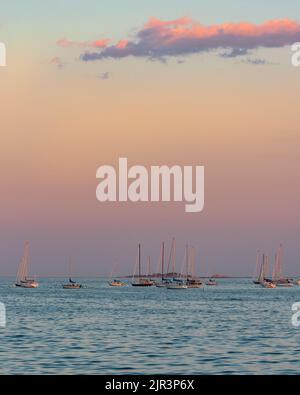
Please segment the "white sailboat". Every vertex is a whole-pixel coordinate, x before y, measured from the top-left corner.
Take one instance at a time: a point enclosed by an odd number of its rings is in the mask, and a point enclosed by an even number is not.
[[[269,257],[263,254],[263,258],[260,275],[259,277],[260,285],[264,288],[273,289],[277,286],[275,281],[267,278],[267,276],[269,265]]]
[[[273,280],[279,288],[280,287],[292,287],[293,285],[292,281],[284,276],[283,271],[283,266],[282,257],[283,253],[282,249],[282,245],[281,244],[275,256],[275,263],[273,275]]]
[[[200,288],[204,285],[203,284],[199,278],[197,278],[196,273],[196,267],[195,269],[196,263],[196,254],[195,247],[191,247],[190,251],[188,251],[188,265],[190,266],[191,272],[191,276],[188,275],[189,270],[187,267],[187,275],[186,284],[188,288]]]
[[[179,290],[188,289],[188,285],[181,278],[179,279],[173,279],[173,281],[172,283],[167,285],[167,289],[174,290]],[[186,261],[186,272],[187,270],[186,276],[186,280],[188,277],[188,266],[189,260],[188,245],[186,245],[185,255]]]
[[[165,244],[166,243],[162,242],[161,253],[161,280],[160,282],[156,282],[156,287],[160,287],[164,288],[170,285],[171,281],[170,279],[164,278],[164,272],[165,254]],[[171,257],[172,252],[173,244],[172,242],[172,244],[170,256]],[[168,267],[169,269],[170,260],[171,258],[170,257]],[[167,271],[168,274],[168,269]]]
[[[116,262],[114,265],[111,273],[109,283],[108,281],[109,286],[116,287],[121,287],[126,286],[126,283],[122,282],[121,280],[117,279],[116,278],[112,279],[113,275],[116,265]]]
[[[17,287],[26,288],[37,288],[39,285],[36,280],[37,279],[33,279],[28,276],[29,270],[29,242],[26,242],[25,244],[23,257],[22,257],[17,274],[15,286]]]

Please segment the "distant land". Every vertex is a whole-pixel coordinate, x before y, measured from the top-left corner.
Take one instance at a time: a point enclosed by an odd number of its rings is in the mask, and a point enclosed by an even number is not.
[[[215,275],[207,276],[197,276],[195,277],[204,278],[219,278],[217,279],[226,278],[246,278],[243,276],[232,276],[220,274],[213,274]],[[176,273],[167,273],[163,274],[164,279],[165,278],[181,277],[183,278],[187,277],[186,274]],[[151,274],[142,274],[140,277],[145,278],[161,278],[162,276],[162,274],[160,273],[155,273]],[[117,277],[126,278],[130,278],[134,277],[137,278],[140,276],[136,275],[135,276],[131,275],[128,275],[126,276],[114,276]],[[194,277],[190,274],[188,274],[188,277]]]

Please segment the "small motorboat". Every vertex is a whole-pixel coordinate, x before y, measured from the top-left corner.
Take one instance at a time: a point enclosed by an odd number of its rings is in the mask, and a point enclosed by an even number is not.
[[[115,280],[113,280],[109,282],[109,286],[118,287],[126,286],[126,283],[123,282],[119,280],[113,279]]]
[[[188,288],[200,288],[204,285],[203,284],[200,279],[194,276],[191,278],[187,277],[186,284]]]
[[[77,284],[63,284],[63,289],[79,289],[83,287],[81,286],[83,285],[79,284],[75,283]]]
[[[209,279],[206,283],[207,286],[217,286],[218,285],[216,281],[217,280],[211,279]]]
[[[82,288],[82,285],[78,283],[77,283],[70,278],[69,277],[69,282],[68,284],[64,284],[62,285],[63,289],[78,289]]]

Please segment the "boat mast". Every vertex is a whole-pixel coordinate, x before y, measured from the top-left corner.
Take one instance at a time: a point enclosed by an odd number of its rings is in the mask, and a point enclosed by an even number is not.
[[[188,274],[189,258],[189,247],[187,243],[186,246],[186,279],[188,279]]]
[[[139,268],[139,279],[141,276],[141,244],[139,244],[138,248],[138,252]]]
[[[151,274],[151,258],[152,257],[148,256],[148,275],[150,278]]]
[[[275,255],[275,261],[273,273],[273,277],[272,277],[274,281],[277,281],[279,279],[278,276],[278,252],[276,252]]]
[[[162,263],[162,272],[161,274],[162,278],[162,282],[164,278],[164,254],[165,256],[164,249],[164,242],[162,242],[162,257],[161,255]]]
[[[253,279],[257,278],[259,275],[259,266],[260,256],[260,252],[259,250],[257,251],[256,262],[255,269],[253,277]]]
[[[277,279],[283,279],[284,277],[283,271],[282,256],[282,246],[281,243],[278,251],[278,268],[279,266],[278,274],[279,278]]]
[[[196,254],[195,247],[193,247],[192,252],[193,253],[192,256],[192,278],[195,278],[196,276],[196,267],[195,269],[196,261]]]
[[[269,269],[269,257],[267,256],[265,256],[265,260],[264,271],[264,279],[267,277]]]
[[[72,269],[71,270],[72,266],[72,259],[73,258],[69,257],[69,279],[71,279],[72,275],[71,271]]]
[[[22,280],[26,280],[26,279],[28,276],[28,271],[29,253],[29,243],[28,241],[25,243],[23,255],[18,269],[16,281],[19,282]]]
[[[263,253],[262,257],[262,261],[261,264],[260,271],[259,275],[258,280],[260,283],[263,283],[264,279],[265,267],[265,256]]]
[[[172,263],[172,275],[174,278],[175,271],[175,267],[176,251],[176,245],[175,238],[173,238],[173,248]]]

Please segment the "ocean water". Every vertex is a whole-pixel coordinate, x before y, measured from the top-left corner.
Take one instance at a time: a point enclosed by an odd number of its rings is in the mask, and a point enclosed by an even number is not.
[[[120,288],[109,287],[104,279],[80,279],[87,288],[76,290],[62,290],[62,279],[40,279],[40,288],[31,290],[12,287],[13,279],[0,279],[0,302],[5,303],[7,312],[7,327],[0,329],[0,373],[5,374],[300,374],[300,328],[292,327],[292,303],[300,302],[300,286],[289,289],[266,289],[253,285],[250,279],[220,280],[218,286],[204,289],[174,290],[153,287],[147,288],[126,287]]]

